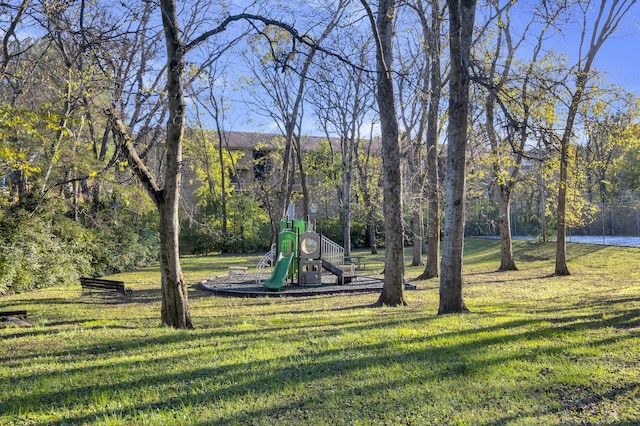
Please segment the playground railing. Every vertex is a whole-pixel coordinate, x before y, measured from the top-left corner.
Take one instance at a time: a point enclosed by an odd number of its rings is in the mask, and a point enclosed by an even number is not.
[[[344,265],[344,248],[326,237],[322,235],[321,244],[321,255],[322,259],[334,265],[339,266]]]
[[[276,250],[276,245],[272,244],[270,251],[263,256],[256,267],[256,282],[260,282],[267,278],[267,274],[266,269],[272,267],[275,256]]]

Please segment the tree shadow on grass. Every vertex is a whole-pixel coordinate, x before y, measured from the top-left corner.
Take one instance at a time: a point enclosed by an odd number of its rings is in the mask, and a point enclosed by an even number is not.
[[[64,369],[44,369],[36,376],[20,374],[0,379],[0,389],[20,388],[14,397],[0,399],[0,412],[19,422],[31,413],[42,413],[44,408],[66,414],[59,423],[93,423],[109,418],[134,421],[140,413],[178,413],[183,407],[225,405],[234,409],[215,411],[211,418],[195,420],[196,424],[276,423],[280,421],[307,423],[313,420],[330,422],[322,408],[327,398],[355,420],[383,423],[389,419],[367,417],[370,411],[363,400],[373,401],[390,412],[401,410],[419,414],[432,391],[429,386],[461,378],[461,384],[481,379],[481,372],[512,362],[534,362],[543,357],[558,358],[579,347],[581,343],[566,343],[563,337],[570,333],[614,327],[624,330],[640,326],[640,309],[635,306],[640,298],[627,297],[586,302],[584,308],[609,302],[610,313],[607,317],[591,313],[559,316],[527,318],[461,330],[438,332],[432,326],[437,317],[413,311],[409,317],[397,316],[395,310],[388,314],[417,330],[435,330],[418,336],[396,337],[393,343],[379,338],[394,322],[379,320],[373,324],[357,319],[357,311],[371,306],[367,304],[336,308],[332,311],[353,311],[354,315],[319,324],[255,326],[240,330],[228,329],[224,322],[210,329],[145,336],[137,331],[129,336],[120,334],[105,342],[79,341],[77,346],[47,353],[46,357]],[[638,389],[635,383],[619,383],[605,392],[594,389],[574,389],[570,399],[560,387],[532,388],[530,394],[550,399],[545,409],[558,414],[567,407],[576,407],[575,414],[580,419],[580,407],[596,407],[604,401],[632,395]],[[298,344],[299,353],[275,355],[267,359],[247,359],[200,366],[199,359],[242,352],[273,333],[271,345],[280,340]],[[353,378],[355,372],[379,371],[404,362],[423,366],[420,372],[398,376],[392,380],[364,376],[359,380]],[[338,333],[354,337],[369,333],[370,338],[357,341],[352,345],[334,343],[321,348],[315,341],[327,341]],[[422,389],[419,397],[396,401],[380,397],[392,389]],[[546,415],[542,408],[529,408],[517,415],[505,413],[492,424],[515,422],[521,417]],[[588,344],[601,346],[617,344],[634,336],[628,334],[608,336]],[[158,400],[130,403],[150,389],[157,391]],[[239,401],[272,400],[268,406],[255,406]],[[440,414],[424,411],[425,417],[437,421]],[[369,397],[353,403],[355,393]],[[515,345],[518,350],[500,351],[506,345]],[[522,390],[506,389],[506,397]]]
[[[344,404],[345,413],[360,413],[360,420],[381,421],[385,420],[368,418],[363,406],[352,406],[354,392],[375,399],[377,404],[389,404],[390,413],[398,409],[398,401],[388,400],[379,397],[390,389],[405,388],[413,389],[431,383],[463,377],[471,381],[481,371],[506,362],[562,353],[572,347],[565,344],[551,345],[531,352],[525,349],[518,353],[500,354],[479,363],[475,358],[477,350],[489,350],[493,345],[540,338],[549,338],[559,332],[555,327],[543,327],[534,331],[525,330],[506,336],[486,336],[492,330],[532,326],[536,321],[516,321],[496,326],[474,328],[461,333],[455,332],[437,333],[432,336],[407,339],[407,343],[423,343],[422,348],[394,348],[387,342],[369,343],[350,348],[339,348],[310,351],[302,358],[283,356],[272,359],[267,368],[261,360],[215,366],[199,367],[192,362],[193,367],[179,373],[168,373],[159,368],[152,376],[137,377],[133,374],[114,383],[80,385],[57,393],[42,391],[16,401],[0,403],[0,412],[15,413],[18,406],[25,412],[35,410],[34,401],[70,409],[91,405],[96,396],[117,394],[120,398],[141,388],[166,389],[161,399],[116,409],[105,407],[95,409],[91,412],[65,418],[65,422],[88,423],[109,417],[135,419],[136,413],[160,411],[170,413],[186,406],[235,404],[234,400],[273,399],[274,403],[266,407],[253,408],[249,405],[239,407],[231,414],[221,414],[197,424],[239,424],[254,422],[261,418],[263,422],[293,421],[306,410],[312,410],[312,417],[306,420],[331,421],[323,416],[322,408],[329,391],[332,404]],[[393,380],[368,378],[362,383],[343,384],[340,378],[362,369],[376,369],[403,362],[405,360],[425,365],[421,375],[399,376]],[[160,365],[171,365],[184,360],[181,356],[167,356],[158,348],[158,356],[151,361]],[[445,345],[430,344],[459,333],[473,338],[460,343]],[[609,398],[615,393],[627,395],[633,388],[632,383],[605,394],[591,396],[594,400]],[[79,367],[75,370],[51,374],[101,374],[99,367]],[[418,397],[415,401],[404,401],[401,410],[420,410],[423,399]],[[511,418],[506,414],[494,424],[502,424]],[[175,337],[161,340],[161,345],[174,341]],[[544,414],[529,411],[521,414],[532,416]],[[120,361],[125,368],[129,363],[135,368],[135,362]],[[614,342],[604,339],[597,344],[610,344]],[[595,321],[591,327],[603,327]],[[295,389],[307,389],[298,395]],[[182,335],[187,341],[190,334]],[[333,384],[326,384],[328,378]]]
[[[124,305],[130,303],[134,301],[133,296],[130,299],[119,294],[110,294],[106,293],[104,294],[84,295],[80,295],[74,303],[82,305]]]
[[[33,299],[13,300],[8,304],[4,304],[0,305],[0,311],[5,310],[15,310],[19,306],[21,310],[24,307],[30,315],[31,311],[30,306],[47,305],[45,306],[68,305],[74,305],[77,303],[77,299],[73,298],[49,298]]]
[[[315,309],[299,309],[281,310],[277,311],[277,315],[289,315],[300,316],[316,314],[321,313],[340,312],[344,312],[355,311],[372,308],[377,308],[377,304],[373,303],[365,304],[351,306],[344,306],[331,308]],[[275,315],[274,313],[264,312],[265,313],[252,314],[253,317],[270,317]],[[196,314],[195,317],[205,318],[213,316],[199,315]]]

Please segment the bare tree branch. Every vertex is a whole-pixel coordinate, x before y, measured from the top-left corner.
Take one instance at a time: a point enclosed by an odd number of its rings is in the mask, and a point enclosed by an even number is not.
[[[287,23],[262,16],[248,13],[240,13],[242,14],[227,16],[217,27],[203,33],[194,39],[184,45],[185,53],[190,51],[204,42],[209,38],[220,33],[224,32],[231,23],[241,21],[248,21],[254,26],[253,21],[261,22],[267,26],[276,26],[288,32],[298,42],[326,55],[333,57],[353,68],[361,71],[374,72],[374,70],[366,69],[354,63],[347,58],[331,50],[321,47],[318,41],[308,34],[302,34],[292,25]]]
[[[119,145],[122,148],[131,164],[133,170],[140,180],[147,191],[155,202],[160,202],[163,197],[163,191],[159,187],[155,178],[140,158],[134,146],[131,138],[126,127],[120,118],[118,118],[112,109],[106,109],[105,112],[111,124]]]

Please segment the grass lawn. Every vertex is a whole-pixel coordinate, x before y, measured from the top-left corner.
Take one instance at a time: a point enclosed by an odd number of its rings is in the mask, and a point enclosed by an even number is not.
[[[51,288],[0,298],[0,310],[27,309],[34,328],[0,325],[0,425],[102,424],[159,425],[226,425],[241,424],[264,425],[380,424],[445,425],[640,425],[640,249],[569,244],[569,267],[573,276],[553,277],[554,244],[515,242],[515,253],[520,271],[497,274],[499,242],[473,239],[466,242],[464,294],[470,314],[437,316],[438,280],[414,281],[419,290],[406,292],[411,306],[404,308],[373,308],[378,293],[301,298],[221,298],[192,288],[190,302],[196,330],[184,331],[159,327],[160,296],[158,268],[117,275],[135,290],[131,304],[80,296],[80,286]],[[184,275],[189,284],[225,272],[230,265],[256,266],[258,256],[184,258]],[[368,269],[381,271],[381,255],[373,256],[365,253]],[[407,279],[418,276],[422,267],[407,267]]]

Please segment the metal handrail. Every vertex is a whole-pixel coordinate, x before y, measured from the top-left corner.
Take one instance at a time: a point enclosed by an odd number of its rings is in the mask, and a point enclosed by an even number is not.
[[[334,265],[339,266],[344,265],[344,248],[333,241],[327,238],[323,235],[321,239],[321,258],[326,261]]]
[[[274,242],[271,246],[270,251],[265,254],[261,259],[256,267],[256,282],[258,283],[262,281],[266,278],[267,273],[265,271],[268,267],[272,267],[276,251],[276,245]]]

